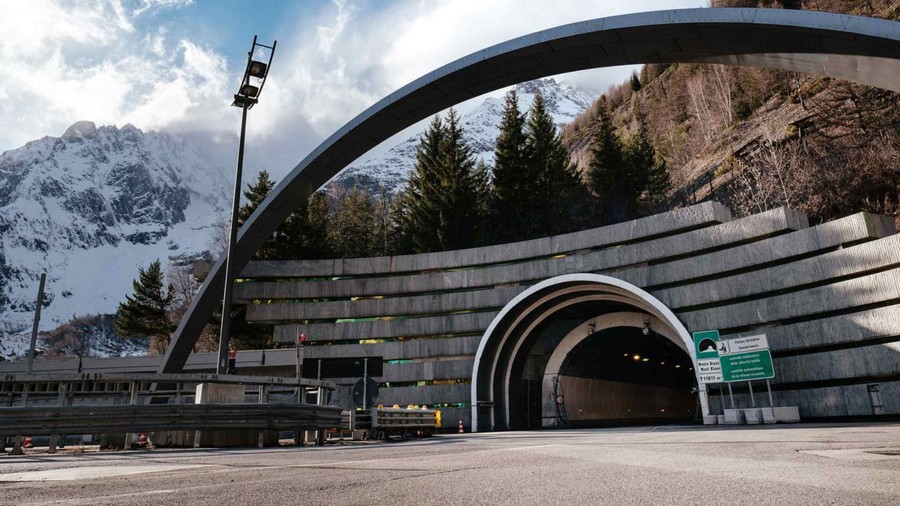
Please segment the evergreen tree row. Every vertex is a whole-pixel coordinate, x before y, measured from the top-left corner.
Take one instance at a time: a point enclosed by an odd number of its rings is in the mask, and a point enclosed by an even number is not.
[[[361,189],[332,186],[311,196],[297,208],[255,255],[257,259],[303,259],[359,257],[441,251],[538,238],[614,223],[665,210],[670,186],[666,162],[656,155],[641,114],[636,134],[622,137],[616,133],[606,101],[601,100],[594,130],[589,167],[582,180],[539,93],[527,114],[520,111],[515,90],[506,95],[493,161],[492,179],[484,162],[476,159],[466,142],[457,112],[451,109],[444,118],[436,116],[421,137],[407,186],[392,200],[388,194],[373,195]],[[244,222],[276,186],[266,171],[262,171],[244,193],[247,201],[241,208],[240,223]]]

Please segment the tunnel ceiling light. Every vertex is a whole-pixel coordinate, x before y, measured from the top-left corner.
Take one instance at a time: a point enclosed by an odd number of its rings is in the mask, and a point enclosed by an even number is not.
[[[637,354],[636,354],[632,356],[633,360],[637,361],[641,359],[641,356]]]
[[[644,358],[643,357],[642,362],[648,362],[649,360],[649,358]]]
[[[630,355],[629,353],[626,353],[622,356],[627,357],[631,356]]]
[[[677,364],[676,363],[675,368],[680,368],[681,366]]]

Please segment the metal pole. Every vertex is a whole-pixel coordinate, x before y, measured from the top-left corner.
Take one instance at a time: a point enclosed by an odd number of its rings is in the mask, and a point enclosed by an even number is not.
[[[42,303],[44,296],[44,290],[46,277],[46,273],[42,273],[40,279],[33,325],[31,336],[26,373],[31,374],[32,372],[35,353],[37,335],[42,307]]]
[[[302,379],[304,356],[304,345],[298,341],[296,349],[296,369],[297,379],[300,380]]]
[[[724,416],[725,412],[725,390],[724,383],[719,383],[719,402],[722,406],[722,413]]]
[[[364,358],[364,367],[363,390],[363,411],[367,410],[367,378],[368,380],[367,370],[368,358]]]
[[[735,405],[734,400],[732,388],[730,383],[728,383],[728,388],[731,405],[731,409],[735,409]]]
[[[748,384],[752,407],[756,407],[755,399],[752,387],[752,382],[748,380]]]
[[[242,117],[236,173],[234,188],[230,235],[226,253],[226,263],[225,284],[220,332],[217,369],[217,374],[225,374],[227,369],[228,351],[230,324],[231,303],[234,278],[234,265],[233,258],[234,244],[237,238],[237,224],[240,201],[242,171],[247,113],[249,104],[245,103],[242,107]]]
[[[266,403],[266,385],[258,385],[258,404],[262,404]],[[257,444],[258,448],[263,448],[265,441],[264,437],[266,432],[262,429],[258,429],[258,440]]]
[[[774,408],[774,405],[772,393],[769,379],[766,379],[766,383],[770,405],[770,407]]]

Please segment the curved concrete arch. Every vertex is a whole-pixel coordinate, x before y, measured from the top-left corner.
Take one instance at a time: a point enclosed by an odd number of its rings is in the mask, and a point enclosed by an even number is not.
[[[234,263],[239,273],[279,224],[310,194],[371,148],[418,121],[472,97],[535,78],[591,68],[643,63],[712,62],[790,69],[859,82],[900,92],[900,23],[870,18],[807,11],[756,9],[684,9],[632,14],[579,22],[530,34],[478,51],[427,74],[382,99],[341,128],[303,159],[263,202],[240,229],[234,251]],[[220,299],[224,284],[225,256],[218,259],[183,317],[160,366],[160,372],[180,371]]]
[[[471,387],[472,405],[472,431],[479,431],[479,403],[488,402],[492,407],[490,425],[496,427],[497,406],[493,406],[495,400],[502,402],[501,416],[505,416],[505,424],[509,421],[508,376],[512,361],[518,348],[527,335],[523,332],[515,342],[510,344],[509,339],[515,328],[527,319],[528,313],[542,306],[540,314],[532,315],[525,328],[533,328],[535,320],[543,319],[567,304],[566,299],[558,304],[552,304],[554,299],[562,297],[581,302],[579,294],[583,293],[583,300],[614,300],[628,304],[649,314],[671,329],[681,342],[681,348],[687,350],[697,370],[691,335],[671,310],[646,291],[625,281],[605,275],[585,273],[557,276],[532,286],[518,295],[505,305],[492,321],[480,342],[474,361]],[[495,391],[497,377],[502,377],[503,381],[499,400]],[[705,397],[701,391],[701,398],[705,414],[707,411]],[[501,355],[508,356],[512,358],[501,365]],[[486,395],[479,399],[479,392]]]
[[[658,334],[664,336],[682,349],[684,349],[684,344],[680,337],[664,322],[654,316],[636,312],[617,312],[600,315],[587,320],[567,334],[555,348],[548,361],[545,371],[545,376],[558,374],[568,354],[579,344],[590,336],[588,326],[592,324],[594,333],[610,328],[619,327],[627,327],[642,328],[645,320],[649,319],[649,328]],[[688,350],[683,350],[689,354]]]
[[[535,328],[560,310],[585,302],[597,301],[618,302],[646,311],[645,315],[656,320],[661,321],[654,313],[654,308],[643,301],[621,294],[620,290],[610,289],[605,285],[577,285],[558,292],[552,292],[542,298],[543,303],[554,302],[542,308],[540,314],[534,314],[528,309],[521,310],[514,324],[510,325],[504,333],[498,348],[498,354],[494,356],[491,372],[491,378],[498,378],[497,369],[500,359],[500,355],[504,351],[510,335],[514,333],[520,337],[515,342],[510,344],[511,348],[509,352],[509,357],[518,357],[521,349]],[[510,388],[514,365],[514,360],[506,361],[502,376],[503,405],[505,412],[505,419],[508,423],[510,419]],[[531,316],[527,325],[523,330],[518,330],[516,325],[527,316]],[[567,294],[576,294],[577,296],[554,303],[560,297]],[[688,352],[685,343],[678,338],[676,345]]]
[[[546,365],[542,380],[542,396],[547,399],[547,394],[554,394],[554,384],[559,375],[566,358],[577,346],[597,333],[610,328],[623,327],[642,328],[646,322],[650,330],[665,337],[689,355],[691,351],[684,349],[685,345],[678,334],[662,320],[650,314],[637,312],[624,312],[619,312],[602,314],[586,320],[568,333],[554,349]],[[546,406],[542,406],[542,418],[547,419],[550,413]]]

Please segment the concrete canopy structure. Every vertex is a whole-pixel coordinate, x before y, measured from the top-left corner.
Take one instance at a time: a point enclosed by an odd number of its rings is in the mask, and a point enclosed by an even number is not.
[[[294,168],[250,217],[239,232],[234,260],[239,272],[271,234],[302,201],[359,156],[396,133],[422,119],[465,100],[509,85],[546,76],[592,68],[641,63],[707,62],[786,69],[845,79],[900,92],[900,23],[864,17],[804,11],[757,9],[689,9],[642,13],[579,22],[527,35],[466,56],[422,77],[379,101],[332,135]],[[222,292],[226,258],[219,258],[181,321],[160,367],[160,372],[180,371],[202,330],[212,314]]]

